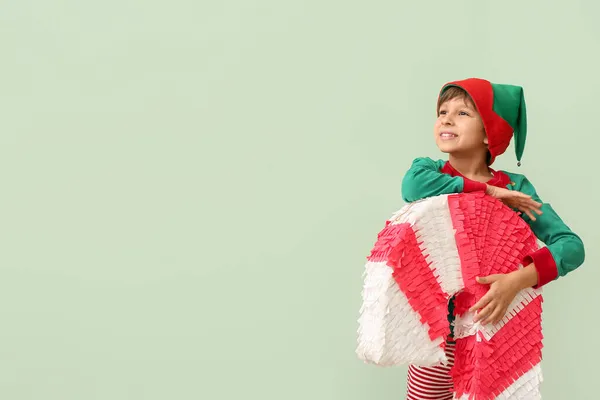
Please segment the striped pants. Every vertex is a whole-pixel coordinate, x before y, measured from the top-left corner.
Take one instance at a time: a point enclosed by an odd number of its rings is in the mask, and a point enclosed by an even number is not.
[[[448,341],[446,347],[446,354],[449,360],[448,365],[431,367],[420,367],[409,365],[407,381],[407,400],[453,400],[453,385],[449,372],[454,362],[454,357],[455,343],[452,341]]]

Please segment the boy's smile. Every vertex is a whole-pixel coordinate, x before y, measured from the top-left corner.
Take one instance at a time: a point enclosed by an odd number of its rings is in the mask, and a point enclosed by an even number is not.
[[[441,132],[439,136],[440,136],[441,140],[452,140],[458,137],[459,136],[454,133],[449,131],[445,131]]]

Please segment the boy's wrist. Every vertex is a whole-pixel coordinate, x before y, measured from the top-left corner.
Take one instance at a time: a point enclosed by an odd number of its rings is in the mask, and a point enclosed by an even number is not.
[[[538,274],[534,264],[532,263],[527,266],[514,272],[517,279],[518,285],[520,290],[533,287],[537,285],[538,281]]]

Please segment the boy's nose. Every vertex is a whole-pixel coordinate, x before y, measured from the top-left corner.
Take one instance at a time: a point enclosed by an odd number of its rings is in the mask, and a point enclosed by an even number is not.
[[[449,115],[445,115],[442,117],[442,121],[441,121],[443,125],[451,125],[453,121],[451,120],[453,119],[448,116]]]

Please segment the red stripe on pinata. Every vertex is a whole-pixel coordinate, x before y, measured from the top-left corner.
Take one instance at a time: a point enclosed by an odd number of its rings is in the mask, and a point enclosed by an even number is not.
[[[386,224],[385,228],[378,233],[377,240],[372,249],[370,255],[366,258],[370,262],[387,262],[392,251],[401,244],[403,237],[403,232],[407,229],[411,229],[409,223],[396,224],[392,224],[388,221]]]
[[[523,258],[537,249],[537,241],[533,233],[524,220],[503,204],[481,192],[449,196],[448,203],[453,224],[461,266],[464,288],[456,297],[454,310],[456,315],[463,315],[489,290],[489,286],[478,284],[474,278],[494,274],[502,274],[517,270]],[[542,297],[539,296],[510,319],[488,342],[482,334],[457,339],[455,364],[451,372],[454,379],[457,398],[467,393],[479,400],[494,399],[516,380],[541,360],[542,339],[541,326],[541,311]]]
[[[457,398],[467,393],[479,400],[494,399],[542,360],[542,330],[540,317],[542,308],[542,298],[538,296],[499,330],[488,342],[481,333],[479,343],[474,335],[456,340],[455,363],[451,371],[454,381]]]
[[[494,274],[502,274],[517,270],[524,257],[537,249],[537,239],[525,221],[514,212],[500,202],[482,192],[472,194],[452,195],[448,197],[448,205],[455,232],[455,238],[460,259],[463,281],[465,289],[455,297],[455,314],[462,315],[486,293],[489,287],[476,282],[476,277]]]
[[[410,305],[421,316],[421,323],[426,323],[429,327],[428,331],[430,339],[445,338],[449,335],[450,331],[447,319],[447,295],[441,288],[433,272],[421,251],[420,245],[412,228],[407,222],[402,224],[389,224],[379,233],[377,241],[368,259],[372,262],[386,262],[393,270],[393,276],[400,289],[406,296]]]

